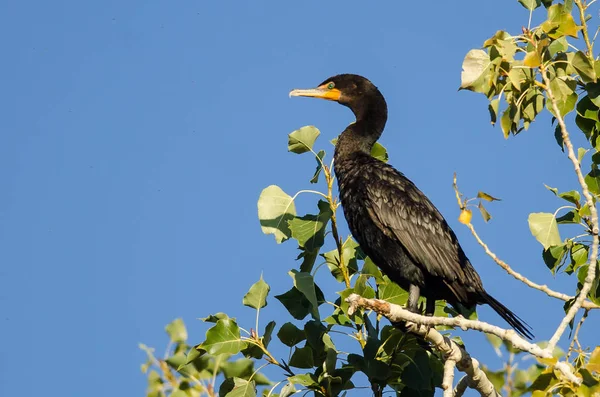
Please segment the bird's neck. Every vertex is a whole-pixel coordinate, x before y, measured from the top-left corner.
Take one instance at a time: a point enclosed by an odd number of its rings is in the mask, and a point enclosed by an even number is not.
[[[335,150],[335,157],[339,159],[358,152],[370,154],[372,148],[383,132],[387,119],[387,105],[382,95],[380,94],[372,98],[362,106],[352,109],[356,117],[356,121],[348,126],[339,137]]]

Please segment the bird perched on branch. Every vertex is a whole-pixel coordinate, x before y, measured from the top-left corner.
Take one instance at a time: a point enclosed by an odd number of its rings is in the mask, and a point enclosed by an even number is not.
[[[351,231],[363,250],[388,277],[409,292],[408,309],[417,313],[420,295],[426,297],[426,314],[433,315],[436,300],[445,300],[455,307],[459,304],[469,308],[479,304],[488,304],[511,326],[519,333],[529,339],[533,336],[528,326],[515,314],[485,291],[479,276],[462,249],[455,234],[435,206],[410,180],[391,166],[371,156],[371,149],[383,132],[387,119],[387,104],[381,92],[367,79],[359,75],[342,74],[327,79],[315,89],[294,89],[289,95],[320,98],[335,101],[351,109],[357,119],[340,134],[335,147],[334,168],[338,183],[340,198],[345,216]]]

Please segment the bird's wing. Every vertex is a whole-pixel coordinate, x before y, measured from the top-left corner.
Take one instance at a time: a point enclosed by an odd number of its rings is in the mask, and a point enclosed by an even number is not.
[[[373,179],[366,187],[368,201],[368,212],[371,218],[388,236],[397,240],[403,247],[416,264],[422,266],[429,274],[443,278],[448,285],[457,280],[462,282],[466,280],[465,272],[470,273],[470,265],[457,240],[455,235],[439,212],[431,202],[414,184],[395,169],[386,167],[378,173],[377,182],[373,183]]]

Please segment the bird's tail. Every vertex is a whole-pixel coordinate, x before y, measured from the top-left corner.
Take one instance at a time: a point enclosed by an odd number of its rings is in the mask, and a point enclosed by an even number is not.
[[[481,295],[483,302],[488,304],[519,334],[524,337],[531,340],[533,338],[533,334],[531,332],[531,327],[515,314],[505,306],[486,292],[484,291]]]

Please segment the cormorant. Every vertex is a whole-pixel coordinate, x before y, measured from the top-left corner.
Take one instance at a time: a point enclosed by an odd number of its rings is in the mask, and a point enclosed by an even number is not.
[[[377,87],[364,77],[351,74],[340,74],[326,80],[315,89],[295,89],[290,92],[290,96],[314,97],[335,101],[351,109],[357,119],[341,133],[335,146],[334,169],[337,178],[341,203],[350,230],[362,249],[388,277],[409,292],[408,309],[417,312],[420,295],[427,297],[426,314],[433,315],[436,300],[443,299],[455,307],[459,304],[469,308],[479,304],[488,304],[511,326],[519,333],[529,339],[533,336],[528,326],[515,314],[485,291],[479,276],[462,249],[455,234],[435,206],[410,180],[391,166],[371,156],[371,149],[382,133],[387,120],[387,103]]]

